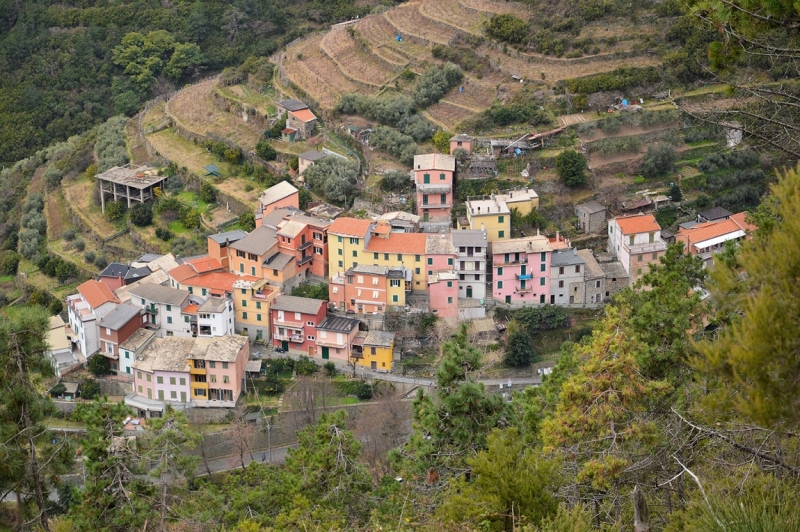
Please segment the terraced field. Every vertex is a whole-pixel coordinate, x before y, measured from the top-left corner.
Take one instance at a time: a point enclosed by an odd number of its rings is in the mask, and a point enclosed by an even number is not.
[[[484,84],[468,78],[466,78],[461,86],[464,90],[459,93],[459,87],[455,88],[442,99],[444,102],[471,109],[475,112],[479,112],[490,106],[495,99],[495,91]]]
[[[459,123],[473,116],[476,112],[470,109],[452,104],[445,101],[440,102],[428,108],[427,113],[432,121],[450,131],[454,131]]]
[[[345,28],[337,28],[325,34],[320,43],[320,49],[339,69],[346,78],[356,82],[379,88],[397,75],[394,70],[398,66],[375,55],[365,53],[360,50],[353,37]]]
[[[449,44],[457,32],[456,28],[435,21],[423,15],[420,11],[420,2],[408,2],[385,12],[384,16],[391,25],[395,27],[400,35],[406,39],[410,37],[421,41],[425,44]]]
[[[475,14],[467,12],[457,0],[440,0],[433,2],[422,2],[419,7],[420,13],[425,16],[441,23],[453,26],[463,31],[479,35],[481,34],[481,26],[483,22],[487,17],[483,16],[476,16]]]
[[[492,14],[513,14],[521,18],[526,18],[532,13],[529,5],[516,2],[501,2],[493,0],[457,0],[464,10]]]

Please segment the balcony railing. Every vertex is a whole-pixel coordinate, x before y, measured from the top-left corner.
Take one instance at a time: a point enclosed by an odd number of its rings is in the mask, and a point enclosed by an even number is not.
[[[276,334],[272,336],[275,340],[282,341],[287,341],[297,343],[302,343],[304,340],[302,335],[295,334],[293,335],[280,335]]]
[[[428,204],[423,204],[422,203],[421,208],[426,209],[434,209],[451,208],[453,204],[449,203],[426,203]]]
[[[298,265],[303,265],[310,262],[313,258],[313,254],[310,254],[302,258],[298,261]]]
[[[524,274],[515,274],[515,278],[518,280],[531,280],[532,276],[532,274],[528,273]]]
[[[146,306],[145,309],[146,313],[157,315],[158,313],[158,308],[156,307],[150,307]]]
[[[206,375],[207,373],[206,368],[200,368],[190,367],[190,372],[189,370],[190,375]]]
[[[308,241],[306,242],[297,248],[297,249],[301,251],[307,249],[313,245],[313,243],[312,241]]]
[[[299,321],[288,320],[284,319],[285,320],[275,319],[275,325],[276,325],[288,328],[292,328],[300,330],[303,328],[305,322]]]
[[[518,293],[527,293],[532,291],[532,287],[528,287],[522,288],[523,287],[518,287],[515,291]]]
[[[339,342],[334,339],[328,338],[323,338],[317,337],[316,342],[318,346],[324,346],[329,347],[342,348],[346,347],[346,341]]]

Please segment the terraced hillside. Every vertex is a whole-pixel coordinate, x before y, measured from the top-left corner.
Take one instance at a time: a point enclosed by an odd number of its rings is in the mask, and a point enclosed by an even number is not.
[[[337,25],[323,35],[318,34],[292,44],[278,57],[279,68],[285,79],[307,94],[322,110],[331,109],[342,95],[350,93],[375,94],[400,85],[397,77],[406,69],[420,74],[428,65],[441,62],[430,55],[434,45],[451,45],[472,35],[483,37],[483,25],[492,15],[510,13],[525,19],[536,16],[530,5],[500,0],[419,0],[405,3],[383,13],[371,15],[354,23]],[[656,27],[626,22],[603,22],[585,25],[579,38],[603,39],[614,36],[614,43],[583,57],[569,59],[515,51],[486,40],[472,50],[490,62],[492,68],[477,75],[468,72],[461,92],[456,89],[427,111],[430,119],[452,130],[458,123],[487,108],[502,94],[519,88],[512,75],[530,82],[552,85],[559,81],[613,70],[622,66],[649,66],[659,64],[658,60],[637,51],[637,37],[658,31]]]

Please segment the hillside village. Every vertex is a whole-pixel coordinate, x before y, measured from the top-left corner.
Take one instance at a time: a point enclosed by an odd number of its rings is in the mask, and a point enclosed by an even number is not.
[[[0,471],[0,530],[532,530],[728,531],[748,520],[800,531],[800,522],[783,511],[798,494],[794,358],[796,308],[791,280],[797,260],[796,193],[792,68],[781,55],[764,61],[756,50],[788,45],[772,32],[775,12],[745,28],[744,52],[727,50],[715,31],[744,23],[714,11],[715,28],[693,7],[671,1],[655,4],[473,0],[380,0],[219,5],[206,1],[148,6],[135,0],[123,6],[31,6],[25,20],[45,19],[52,43],[88,30],[98,43],[90,53],[109,90],[88,83],[82,115],[62,90],[25,86],[19,117],[65,99],[46,127],[60,132],[20,142],[0,104],[0,145],[16,158],[0,171],[0,366],[1,441],[11,467]],[[22,59],[8,31],[0,20],[0,57]],[[146,8],[148,23],[133,29],[122,19]]]

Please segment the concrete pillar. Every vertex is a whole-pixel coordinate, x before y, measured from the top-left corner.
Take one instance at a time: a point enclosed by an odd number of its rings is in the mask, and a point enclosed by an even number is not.
[[[100,188],[101,202],[102,213],[105,214],[105,202],[104,197],[103,182],[102,180],[98,180]]]
[[[127,184],[126,187],[126,192],[127,204],[127,208],[130,209],[131,207],[131,199],[130,188]]]

